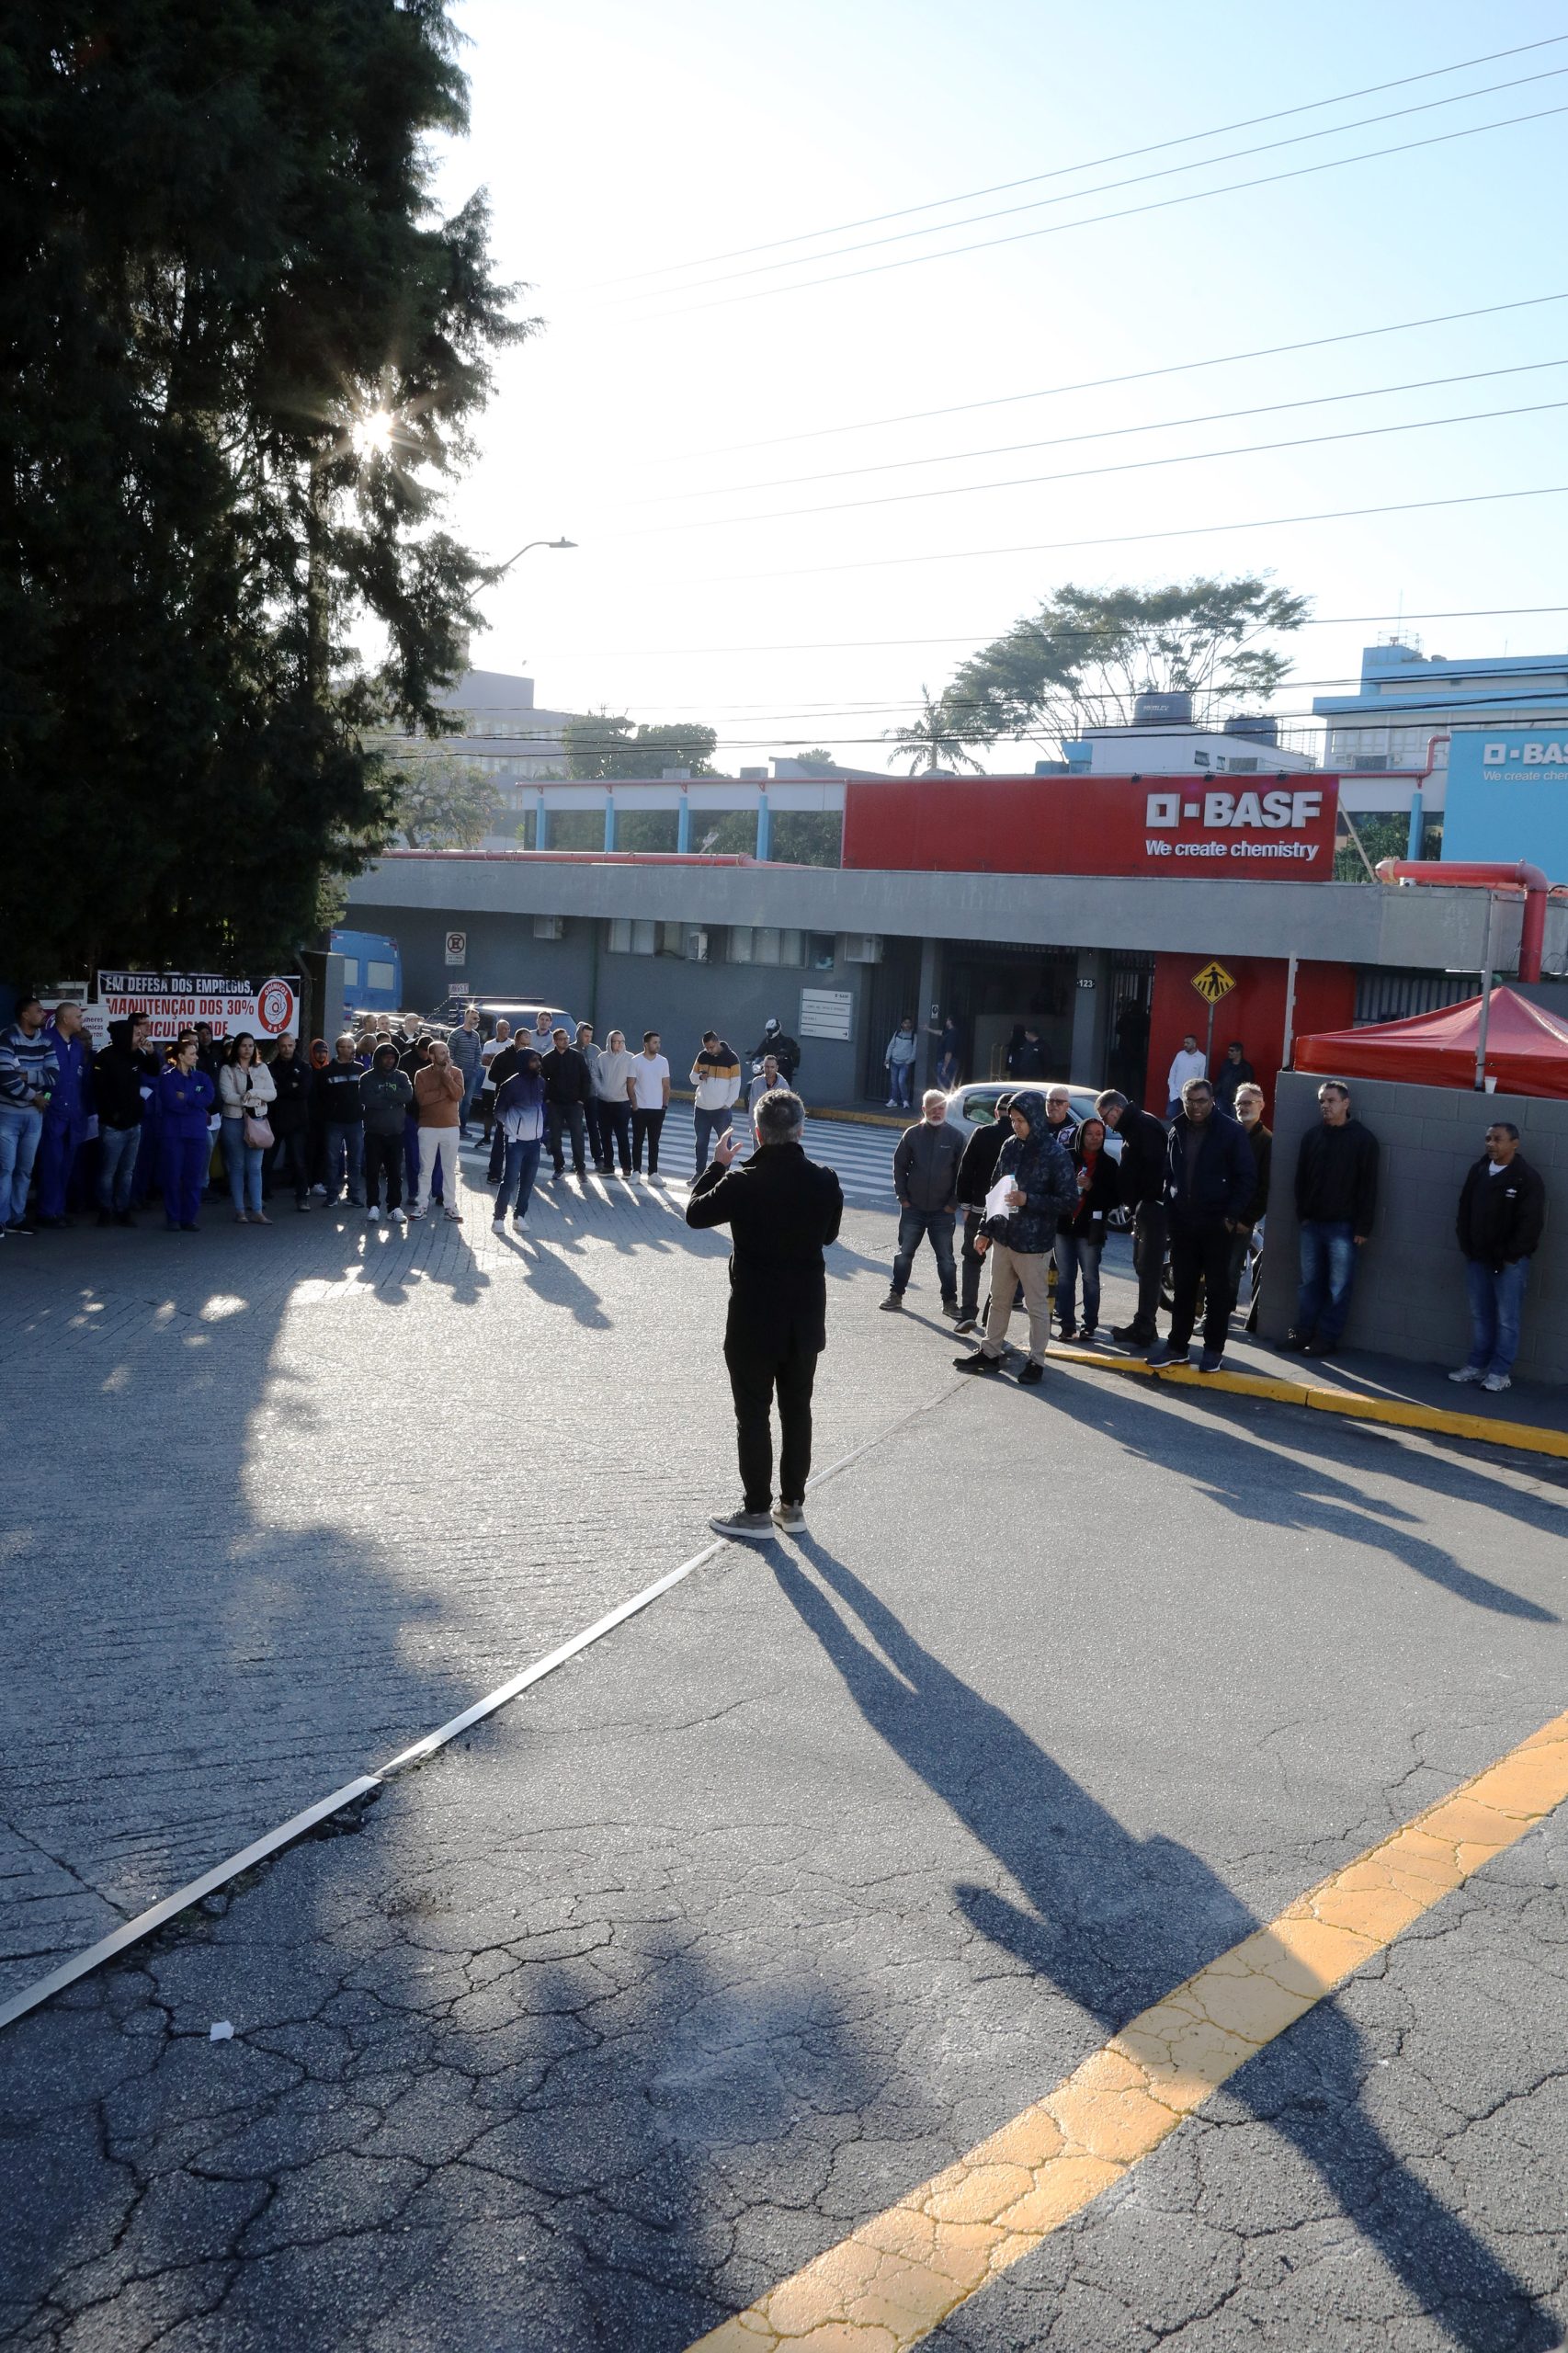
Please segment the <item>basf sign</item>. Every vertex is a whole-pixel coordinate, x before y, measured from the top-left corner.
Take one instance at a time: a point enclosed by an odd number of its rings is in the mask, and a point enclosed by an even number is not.
[[[1229,777],[1221,789],[1208,779],[1071,777],[918,779],[846,784],[843,861],[846,868],[905,870],[1255,879],[1300,881],[1331,879],[1337,817],[1337,777],[1299,773],[1284,779]]]
[[[1568,718],[1554,727],[1531,726],[1528,731],[1501,727],[1454,731],[1449,747],[1442,855],[1448,860],[1527,860],[1541,866],[1551,881],[1568,881]]]

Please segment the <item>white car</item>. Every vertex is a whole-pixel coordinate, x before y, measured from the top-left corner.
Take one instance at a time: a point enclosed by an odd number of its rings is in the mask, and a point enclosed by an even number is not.
[[[955,1089],[948,1097],[947,1120],[958,1127],[966,1140],[975,1130],[994,1120],[996,1101],[1002,1095],[1037,1094],[1043,1097],[1054,1086],[1067,1086],[1072,1118],[1075,1124],[1095,1114],[1095,1102],[1099,1087],[1047,1080],[1011,1081],[1005,1079],[976,1081]],[[1108,1128],[1106,1148],[1112,1160],[1119,1161],[1122,1148],[1120,1139]]]

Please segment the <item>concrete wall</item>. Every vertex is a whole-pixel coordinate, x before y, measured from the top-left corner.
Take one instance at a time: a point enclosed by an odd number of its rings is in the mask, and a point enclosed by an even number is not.
[[[1346,1344],[1416,1361],[1458,1367],[1470,1352],[1462,1259],[1453,1237],[1458,1198],[1466,1170],[1481,1154],[1483,1131],[1494,1119],[1508,1119],[1520,1129],[1521,1151],[1545,1180],[1548,1196],[1547,1233],[1534,1261],[1525,1305],[1518,1376],[1568,1383],[1568,1103],[1357,1079],[1352,1084],[1352,1108],[1381,1145],[1379,1205],[1375,1231],[1361,1255]],[[1298,1233],[1292,1185],[1301,1138],[1317,1118],[1318,1076],[1283,1073],[1278,1082],[1260,1329],[1267,1337],[1281,1337],[1293,1320],[1298,1275]]]

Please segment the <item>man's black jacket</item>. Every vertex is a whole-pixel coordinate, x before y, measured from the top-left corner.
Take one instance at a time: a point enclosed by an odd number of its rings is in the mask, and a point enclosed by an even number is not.
[[[1173,1227],[1190,1229],[1221,1221],[1241,1221],[1256,1184],[1256,1164],[1241,1125],[1215,1108],[1200,1125],[1202,1131],[1195,1164],[1189,1169],[1187,1142],[1194,1124],[1184,1111],[1174,1119],[1167,1141],[1165,1198]]]
[[[1008,1117],[1001,1116],[973,1130],[965,1144],[959,1167],[956,1192],[957,1200],[968,1206],[982,1208],[991,1186],[1003,1144],[1013,1132]]]
[[[569,1046],[560,1051],[552,1051],[542,1058],[541,1069],[547,1102],[557,1108],[590,1102],[593,1095],[593,1083],[585,1058],[575,1047]]]
[[[1517,1152],[1510,1164],[1493,1176],[1489,1156],[1484,1154],[1468,1170],[1460,1199],[1456,1230],[1459,1245],[1466,1257],[1495,1268],[1532,1255],[1541,1240],[1547,1206],[1542,1176]]]
[[[799,1142],[764,1144],[746,1161],[725,1170],[715,1161],[697,1177],[688,1199],[685,1221],[697,1230],[729,1224],[733,1237],[726,1347],[765,1356],[782,1357],[792,1349],[817,1353],[825,1346],[825,1273],[823,1251],[838,1234],[844,1205],[839,1181],[834,1171],[809,1160]]]
[[[1323,1123],[1304,1133],[1299,1151],[1295,1188],[1298,1217],[1304,1221],[1349,1223],[1355,1235],[1370,1234],[1376,1210],[1379,1153],[1377,1139],[1354,1117],[1336,1129]]]
[[[1167,1132],[1163,1123],[1153,1115],[1130,1104],[1122,1112],[1116,1131],[1122,1147],[1119,1168],[1121,1203],[1131,1209],[1145,1204],[1158,1205],[1164,1197]]]

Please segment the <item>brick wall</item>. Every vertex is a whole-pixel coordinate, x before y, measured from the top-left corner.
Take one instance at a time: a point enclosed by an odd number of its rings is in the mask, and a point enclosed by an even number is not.
[[[1520,1129],[1520,1150],[1544,1177],[1548,1197],[1547,1233],[1534,1260],[1524,1308],[1522,1346],[1515,1370],[1521,1377],[1568,1384],[1568,1102],[1358,1079],[1351,1083],[1352,1110],[1377,1137],[1381,1147],[1378,1221],[1358,1268],[1346,1345],[1419,1361],[1458,1366],[1469,1353],[1470,1326],[1464,1294],[1463,1264],[1453,1235],[1458,1198],[1466,1170],[1481,1154],[1483,1131],[1494,1119],[1509,1120]],[[1292,1181],[1301,1137],[1317,1119],[1318,1077],[1290,1073],[1279,1075],[1274,1121],[1275,1147],[1260,1327],[1266,1337],[1279,1338],[1292,1321],[1298,1276],[1298,1242]]]

